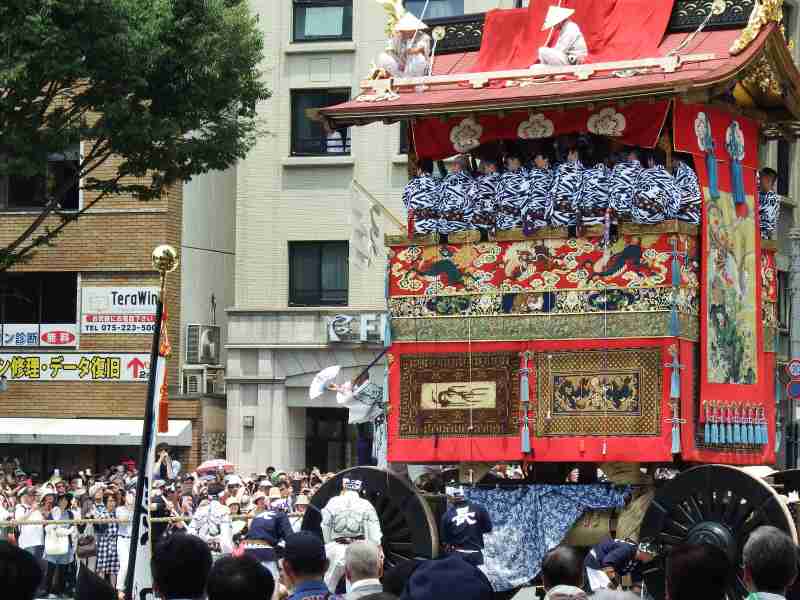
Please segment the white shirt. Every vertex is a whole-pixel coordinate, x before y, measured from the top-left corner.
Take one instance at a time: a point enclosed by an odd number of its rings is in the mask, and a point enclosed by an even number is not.
[[[122,521],[128,521],[127,523],[121,522],[118,525],[118,535],[122,537],[131,537],[132,524],[130,520],[132,516],[132,511],[126,506],[118,506],[115,511],[115,516]]]
[[[382,538],[380,522],[374,507],[369,501],[360,497],[355,491],[345,491],[342,495],[331,498],[322,510],[322,522],[321,526],[325,543],[332,542],[339,538],[351,538],[361,536],[379,546]]]
[[[44,545],[44,527],[41,525],[24,525],[20,527],[20,534],[18,544],[21,549]],[[33,511],[26,505],[19,504],[15,510],[15,520],[21,520],[28,517],[28,520],[35,521],[43,520],[42,514],[38,510]]]
[[[585,39],[578,25],[571,20],[567,20],[561,28],[555,49],[562,52],[569,57],[584,58],[588,55],[588,50]]]

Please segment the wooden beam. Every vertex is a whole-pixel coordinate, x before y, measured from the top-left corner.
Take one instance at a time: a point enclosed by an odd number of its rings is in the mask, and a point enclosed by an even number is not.
[[[361,89],[379,93],[387,91],[387,82],[391,82],[391,88],[395,89],[420,86],[430,86],[467,83],[474,88],[482,88],[491,80],[503,79],[510,80],[563,75],[576,77],[580,80],[586,80],[598,72],[648,68],[659,68],[666,73],[673,73],[683,64],[709,61],[718,58],[714,53],[669,56],[599,63],[591,63],[567,66],[558,66],[534,65],[528,69],[507,70],[476,73],[468,73],[407,78],[361,80]]]

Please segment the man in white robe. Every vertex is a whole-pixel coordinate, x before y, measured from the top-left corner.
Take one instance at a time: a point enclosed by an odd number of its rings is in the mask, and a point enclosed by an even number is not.
[[[539,48],[539,62],[544,65],[555,66],[575,65],[584,62],[588,54],[586,41],[578,25],[570,19],[575,10],[554,6],[550,6],[542,30],[553,29],[550,36],[558,35],[555,43]]]
[[[406,13],[397,23],[394,28],[394,34],[387,44],[385,51],[380,54],[377,61],[377,66],[385,70],[393,77],[402,78],[427,76],[430,61],[431,51],[431,38],[423,30],[427,28],[426,24],[410,13]]]
[[[343,489],[341,495],[331,498],[322,510],[322,521],[321,525],[329,566],[324,578],[330,592],[335,593],[338,584],[345,572],[345,555],[348,544],[358,540],[366,540],[380,546],[382,538],[382,530],[376,510],[370,502],[358,495],[364,485],[361,481],[344,478],[342,483]]]

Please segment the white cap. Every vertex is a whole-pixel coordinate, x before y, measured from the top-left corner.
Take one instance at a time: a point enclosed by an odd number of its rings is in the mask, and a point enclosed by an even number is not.
[[[240,477],[238,475],[232,474],[227,478],[227,482],[226,484],[227,486],[236,485],[242,485],[242,481]]]
[[[551,6],[548,10],[542,30],[543,31],[554,27],[566,20],[574,14],[574,9],[570,9],[557,6]]]
[[[409,31],[413,32],[429,28],[426,24],[410,12],[406,12],[404,16],[398,20],[394,27],[395,32]]]
[[[465,494],[464,487],[462,486],[447,486],[445,491],[447,496],[454,498],[464,498]]]

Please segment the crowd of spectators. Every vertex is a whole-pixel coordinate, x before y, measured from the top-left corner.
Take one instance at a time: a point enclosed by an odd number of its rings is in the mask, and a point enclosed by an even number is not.
[[[280,563],[280,574],[277,580],[251,556],[225,557],[213,561],[208,545],[198,537],[188,534],[175,535],[161,541],[155,548],[151,564],[155,593],[165,600],[299,600],[315,598],[355,600],[436,600],[451,598],[462,600],[490,600],[494,594],[483,572],[454,553],[441,559],[409,561],[384,570],[384,557],[380,548],[366,541],[354,542],[347,552],[346,564],[347,592],[339,596],[329,594],[323,580],[327,562],[323,542],[313,533],[301,532],[288,536]],[[763,526],[754,530],[747,539],[741,557],[732,557],[714,545],[688,543],[671,548],[663,558],[666,589],[665,594],[669,600],[722,600],[734,593],[743,597],[749,593],[762,600],[780,600],[793,597],[790,593],[798,574],[798,547],[787,534],[771,526]],[[573,547],[559,546],[547,553],[542,563],[541,584],[546,600],[632,600],[639,595],[613,587],[587,592],[583,553]],[[35,556],[3,540],[0,544],[0,587],[8,600],[32,600],[36,595],[43,571]],[[82,567],[80,571],[77,600],[110,600],[114,598],[113,586]]]
[[[0,522],[16,521],[14,525],[0,526],[0,538],[27,551],[38,563],[43,573],[38,591],[39,597],[74,597],[77,589],[79,566],[83,566],[120,591],[124,588],[131,541],[131,517],[133,513],[138,474],[133,460],[125,460],[98,473],[88,469],[64,474],[57,469],[43,477],[14,458],[4,458],[0,466]],[[186,472],[165,446],[161,445],[153,474],[151,506],[152,515],[160,517],[181,517],[185,519],[153,526],[153,536],[160,541],[178,533],[191,533],[200,536],[217,556],[234,553],[247,530],[248,518],[266,509],[280,510],[287,514],[293,530],[299,531],[304,513],[320,486],[333,475],[314,468],[307,471],[286,473],[269,466],[264,472],[246,475],[219,470],[209,473]],[[83,519],[115,519],[119,522],[99,523],[68,523]],[[228,526],[226,531],[220,530],[223,522]],[[54,520],[52,525],[41,523]]]

